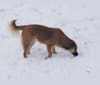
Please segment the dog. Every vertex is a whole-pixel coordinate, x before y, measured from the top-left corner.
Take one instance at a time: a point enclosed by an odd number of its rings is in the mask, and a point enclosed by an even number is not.
[[[14,34],[18,34],[20,30],[21,31],[22,31],[21,35],[22,39],[22,43],[24,52],[23,51],[24,58],[27,58],[27,56],[30,52],[30,50],[32,46],[35,42],[37,40],[41,43],[45,44],[47,48],[48,53],[48,57],[47,55],[46,60],[47,58],[51,58],[53,53],[56,53],[55,49],[56,45],[58,47],[64,48],[66,50],[70,51],[73,56],[78,56],[77,47],[76,43],[71,39],[67,36],[66,36],[62,30],[58,28],[50,27],[42,25],[35,24],[25,25],[18,26],[16,25],[16,21],[15,19],[11,21],[10,24],[9,23],[11,29],[10,29]]]

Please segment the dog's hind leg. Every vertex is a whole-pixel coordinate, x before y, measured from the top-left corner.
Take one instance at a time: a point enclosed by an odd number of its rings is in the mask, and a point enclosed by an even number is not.
[[[57,53],[54,47],[53,49],[53,53],[56,54],[57,54]]]
[[[29,33],[25,32],[22,32],[22,42],[24,53],[23,52],[24,58],[27,58],[27,54],[28,54],[31,47],[30,46],[31,40],[32,42],[32,37]]]
[[[30,54],[30,51],[32,47],[35,43],[35,41],[36,40],[32,39],[29,45],[28,50],[28,54]]]

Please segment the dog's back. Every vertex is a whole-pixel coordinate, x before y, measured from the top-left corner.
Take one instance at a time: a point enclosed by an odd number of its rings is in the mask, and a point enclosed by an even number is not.
[[[63,35],[64,37],[64,34],[60,29],[56,28],[49,27],[41,25],[30,25],[26,26],[22,26],[24,30],[22,31],[26,33],[24,34],[28,34],[32,36],[34,36],[32,37],[37,39],[42,43],[51,44],[55,45],[53,44],[59,44],[61,41]]]

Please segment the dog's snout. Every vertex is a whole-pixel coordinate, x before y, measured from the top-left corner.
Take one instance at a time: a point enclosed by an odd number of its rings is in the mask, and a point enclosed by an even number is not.
[[[73,56],[78,56],[78,52],[75,52],[71,54],[75,55]]]

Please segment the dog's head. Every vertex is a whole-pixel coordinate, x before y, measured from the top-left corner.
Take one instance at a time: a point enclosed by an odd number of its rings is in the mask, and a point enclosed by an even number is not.
[[[77,47],[76,43],[72,40],[71,41],[63,45],[63,49],[64,48],[70,52],[71,52],[73,56],[78,56]]]
[[[77,48],[75,47],[68,49],[72,54],[74,56],[78,56]]]

